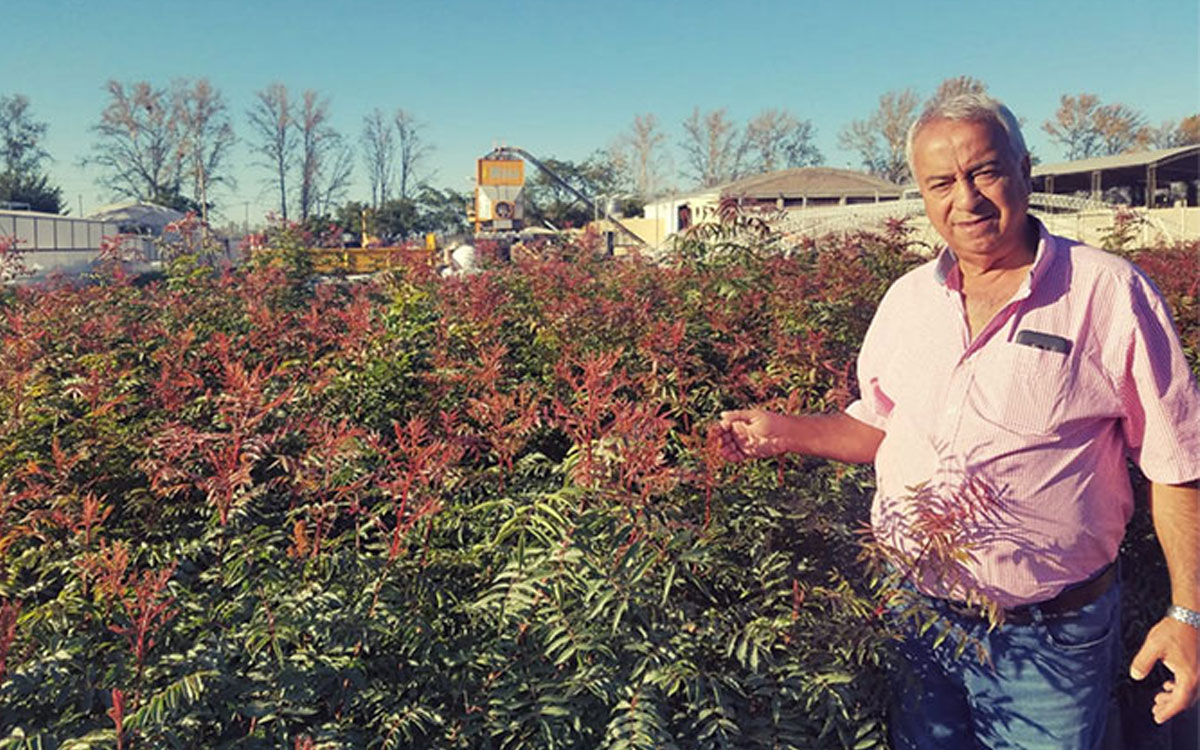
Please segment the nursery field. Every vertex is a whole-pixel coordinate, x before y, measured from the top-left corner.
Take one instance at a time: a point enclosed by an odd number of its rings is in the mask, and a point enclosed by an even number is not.
[[[314,278],[308,240],[292,228],[277,228],[267,250],[237,269],[213,274],[198,261],[205,248],[187,229],[162,280],[134,283],[115,266],[89,284],[8,288],[0,298],[0,748],[886,748],[888,633],[876,580],[877,550],[862,532],[872,488],[870,468],[796,459],[724,466],[705,432],[722,409],[759,405],[780,409],[836,410],[853,399],[855,350],[888,283],[923,259],[905,227],[810,239],[792,247],[753,221],[730,215],[724,223],[699,228],[660,261],[602,258],[588,241],[468,276],[444,279],[418,263],[360,283]],[[1200,366],[1196,243],[1127,252],[1154,278],[1172,305],[1194,368]],[[1149,583],[1127,591],[1126,638],[1136,643],[1166,605],[1166,576],[1142,506],[1123,553]],[[1149,697],[1127,684],[1120,697],[1129,716],[1149,716]]]

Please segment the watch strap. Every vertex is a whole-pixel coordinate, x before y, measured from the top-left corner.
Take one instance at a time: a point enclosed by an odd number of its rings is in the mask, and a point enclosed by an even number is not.
[[[1184,607],[1176,605],[1172,605],[1167,611],[1166,616],[1184,623],[1196,628],[1200,629],[1200,612]]]

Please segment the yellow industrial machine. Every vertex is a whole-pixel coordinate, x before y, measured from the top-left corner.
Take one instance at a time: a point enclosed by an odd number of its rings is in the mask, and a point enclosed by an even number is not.
[[[527,151],[518,147],[501,146],[477,161],[475,200],[468,210],[468,217],[474,226],[474,232],[477,239],[497,240],[500,244],[502,257],[507,257],[507,249],[518,237],[525,224],[524,188],[525,184],[524,162],[528,161],[554,183],[577,197],[597,215],[603,217],[639,244],[644,245],[644,241],[608,212],[607,208],[601,208],[590,198],[565,181]],[[610,255],[612,251],[612,236],[608,241]]]
[[[501,233],[516,232],[524,227],[524,162],[516,156],[499,149],[491,154],[477,161],[476,185],[472,218],[476,235],[497,232]]]
[[[314,248],[312,252],[314,271],[323,274],[369,274],[415,264],[433,265],[436,260],[436,253],[421,247],[400,246],[402,247],[336,248]]]
[[[430,232],[425,236],[423,247],[411,242],[398,246],[384,246],[382,240],[368,232],[367,213],[364,209],[361,220],[360,247],[336,247],[314,248],[312,252],[314,268],[318,273],[370,274],[416,263],[422,263],[432,266],[437,263],[439,252],[436,235]]]

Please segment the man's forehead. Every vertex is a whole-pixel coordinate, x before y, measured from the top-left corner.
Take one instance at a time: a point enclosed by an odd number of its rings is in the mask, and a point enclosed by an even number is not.
[[[984,162],[1009,156],[1011,151],[1005,131],[998,124],[985,120],[957,120],[944,119],[932,121],[920,129],[914,139],[914,164],[932,161],[941,164],[951,160],[957,163],[960,159],[969,158],[971,162]]]

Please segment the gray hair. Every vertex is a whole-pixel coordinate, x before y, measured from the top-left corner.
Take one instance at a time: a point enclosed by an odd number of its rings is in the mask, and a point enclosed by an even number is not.
[[[1019,162],[1029,154],[1016,117],[1003,103],[983,93],[964,93],[931,102],[909,128],[906,135],[905,153],[910,172],[915,180],[915,171],[913,163],[913,145],[917,133],[927,125],[937,120],[968,121],[993,123],[999,125],[1006,134],[1012,155]]]

